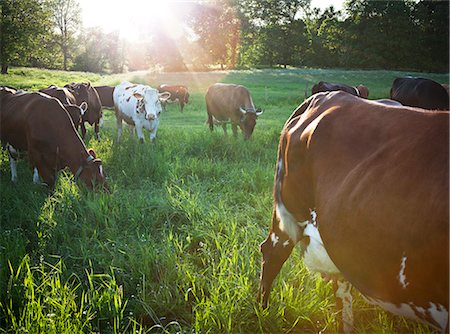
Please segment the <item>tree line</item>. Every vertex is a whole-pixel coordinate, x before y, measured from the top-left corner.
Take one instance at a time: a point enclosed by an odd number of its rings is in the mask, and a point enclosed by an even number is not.
[[[160,66],[166,71],[203,70],[220,67],[221,69],[290,66],[415,70],[435,72],[449,72],[449,1],[392,0],[388,1],[347,0],[342,10],[337,10],[332,6],[323,10],[311,7],[311,0],[212,0],[205,2],[174,2],[171,11],[184,28],[184,33],[174,36],[158,17],[145,25],[141,34],[147,37],[134,42],[121,37],[118,31],[107,33],[100,28],[84,28],[80,16],[80,6],[77,0],[1,0],[0,44],[1,72],[6,73],[9,65],[31,66],[56,69],[114,73]]]

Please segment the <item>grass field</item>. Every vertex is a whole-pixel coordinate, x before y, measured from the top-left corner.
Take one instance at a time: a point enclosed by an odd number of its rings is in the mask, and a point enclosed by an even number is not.
[[[113,112],[105,109],[105,125],[101,132],[102,142],[95,141],[92,128],[88,130],[86,145],[95,149],[104,166],[112,194],[94,193],[72,183],[70,174],[61,173],[54,192],[32,183],[32,172],[24,161],[19,162],[19,184],[12,186],[7,155],[3,150],[0,161],[0,333],[79,333],[83,332],[118,333],[144,332],[177,333],[333,333],[338,329],[331,286],[306,270],[296,250],[285,264],[273,287],[270,307],[264,311],[256,302],[261,258],[258,245],[266,238],[271,218],[273,178],[279,135],[285,120],[310,92],[312,85],[321,80],[356,85],[362,83],[369,87],[371,98],[387,98],[394,77],[406,75],[426,76],[442,83],[448,81],[448,74],[425,74],[384,71],[355,71],[308,69],[239,71],[198,73],[169,73],[141,72],[107,76],[88,73],[62,72],[12,67],[9,75],[0,75],[0,84],[33,91],[54,84],[61,86],[68,82],[89,80],[95,85],[105,84],[114,85],[123,80],[146,83],[155,86],[162,83],[188,85],[192,98],[182,115],[173,104],[162,114],[156,144],[141,144],[125,130],[120,146],[115,143],[116,127]],[[224,137],[221,128],[211,134],[205,123],[204,93],[209,85],[218,81],[243,84],[251,90],[256,105],[264,109],[250,141],[244,142],[242,138]],[[360,333],[431,333],[429,328],[386,313],[368,304],[354,291],[355,332]]]

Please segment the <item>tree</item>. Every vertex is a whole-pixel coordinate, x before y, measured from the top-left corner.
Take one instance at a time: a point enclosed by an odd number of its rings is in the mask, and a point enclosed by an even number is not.
[[[239,43],[239,34],[240,26],[235,7],[226,1],[215,0],[204,4],[198,4],[196,10],[192,11],[190,19],[190,23],[195,33],[199,38],[198,42],[201,47],[208,55],[211,63],[220,65],[223,70],[226,64],[233,68],[237,62],[237,55]]]
[[[50,13],[45,5],[44,1],[36,0],[2,0],[0,3],[1,16],[0,29],[0,45],[1,73],[6,74],[11,63],[20,64],[26,64],[33,53],[37,53],[41,47],[42,37],[51,30],[50,19]]]
[[[77,0],[52,0],[53,18],[55,24],[59,32],[59,39],[58,37],[60,47],[63,54],[63,66],[64,70],[67,70],[68,60],[75,46],[74,42],[75,40],[74,36],[78,32],[81,23],[80,16],[80,6]]]

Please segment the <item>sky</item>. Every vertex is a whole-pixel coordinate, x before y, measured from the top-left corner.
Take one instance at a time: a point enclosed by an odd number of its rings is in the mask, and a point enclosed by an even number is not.
[[[173,16],[168,9],[167,3],[171,0],[128,0],[124,1],[116,0],[79,0],[82,11],[82,18],[84,27],[93,27],[100,26],[105,33],[119,30],[121,35],[127,39],[134,40],[140,35],[139,30],[142,24],[157,17],[164,18],[164,22],[173,20]],[[336,10],[342,9],[344,0],[311,0],[312,7],[318,7],[323,9],[333,5]],[[171,24],[176,26],[177,22],[168,22]]]

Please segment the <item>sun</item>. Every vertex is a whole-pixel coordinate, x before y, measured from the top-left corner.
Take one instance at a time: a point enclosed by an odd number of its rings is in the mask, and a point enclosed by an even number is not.
[[[129,0],[125,1],[109,0],[80,0],[80,5],[82,10],[81,15],[84,27],[98,27],[107,33],[114,31],[118,31],[123,38],[132,41],[137,41],[145,38],[150,29],[163,28],[171,27],[167,31],[175,38],[183,31],[182,24],[171,11],[172,1],[162,0]]]

